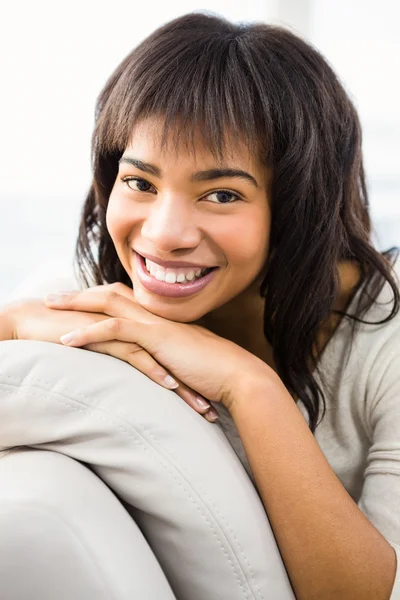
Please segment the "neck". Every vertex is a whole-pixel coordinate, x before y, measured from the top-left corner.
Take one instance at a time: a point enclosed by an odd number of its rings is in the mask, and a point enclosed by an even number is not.
[[[266,339],[264,333],[264,310],[265,300],[258,295],[258,290],[248,289],[227,304],[204,316],[195,323],[204,327],[221,337],[228,339],[255,355],[276,371],[276,366],[273,356],[273,349]],[[359,269],[355,262],[348,261],[339,264],[338,270],[339,274],[340,290],[332,309],[344,311],[358,284],[361,276]],[[320,355],[335,331],[342,317],[331,313],[317,332],[315,345],[316,349],[316,358]]]
[[[265,300],[259,296],[258,290],[252,290],[248,289],[225,305],[204,316],[195,323],[204,327],[221,337],[228,339],[255,355],[276,370],[272,354],[272,348],[265,338],[263,325],[264,321],[264,312]]]

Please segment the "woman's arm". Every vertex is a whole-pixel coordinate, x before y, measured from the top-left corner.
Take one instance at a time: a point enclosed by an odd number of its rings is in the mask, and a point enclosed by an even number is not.
[[[89,313],[82,311],[68,311],[62,312],[53,310],[45,305],[42,299],[36,298],[32,299],[20,299],[9,303],[0,308],[0,340],[16,339],[21,340],[33,340],[50,342],[60,344],[60,336],[73,328],[86,326],[102,320],[108,319],[108,316],[100,313]]]
[[[297,600],[389,600],[396,573],[396,555],[392,547],[361,511],[343,486],[330,466],[301,413],[279,378],[272,379],[269,371],[267,377],[254,378],[244,381],[229,409],[244,447]]]

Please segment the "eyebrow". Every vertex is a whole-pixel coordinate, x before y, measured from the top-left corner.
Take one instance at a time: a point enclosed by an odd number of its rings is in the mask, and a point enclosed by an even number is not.
[[[191,175],[191,181],[197,182],[204,181],[209,181],[225,177],[243,179],[250,183],[258,189],[260,187],[256,179],[250,174],[240,169],[234,168],[216,168],[208,170],[199,171]],[[160,178],[162,177],[161,171],[158,167],[127,155],[123,155],[119,160],[119,164],[126,163],[134,166],[142,171]]]

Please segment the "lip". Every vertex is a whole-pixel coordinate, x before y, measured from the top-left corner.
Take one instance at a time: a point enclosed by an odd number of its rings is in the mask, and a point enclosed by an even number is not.
[[[149,254],[138,253],[136,250],[132,249],[135,253],[163,267],[167,268],[192,267],[197,269],[200,268],[210,268],[212,267],[202,264],[198,264],[182,261],[164,261],[153,256]]]
[[[219,268],[215,267],[211,272],[204,276],[191,282],[180,284],[173,284],[157,280],[147,271],[143,257],[133,250],[135,255],[136,271],[140,282],[146,290],[165,297],[175,298],[188,297],[204,289],[210,282]]]

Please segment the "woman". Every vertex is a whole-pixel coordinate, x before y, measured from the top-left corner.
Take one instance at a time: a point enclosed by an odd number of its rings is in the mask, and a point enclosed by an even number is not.
[[[400,599],[400,579],[396,560],[400,545],[400,418],[397,376],[399,357],[399,286],[394,269],[396,249],[381,253],[373,247],[361,150],[361,131],[356,111],[332,70],[316,50],[286,30],[262,24],[236,25],[214,16],[192,12],[159,28],[128,55],[113,73],[98,98],[93,143],[93,181],[84,206],[76,252],[80,273],[88,290],[11,306],[3,312],[13,330],[9,337],[60,342],[59,335],[78,328],[74,339],[61,338],[62,342],[124,359],[156,382],[171,388],[209,420],[215,420],[218,407],[220,423],[258,487],[297,599]]]

